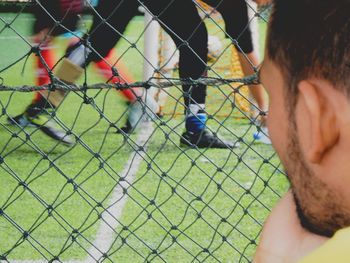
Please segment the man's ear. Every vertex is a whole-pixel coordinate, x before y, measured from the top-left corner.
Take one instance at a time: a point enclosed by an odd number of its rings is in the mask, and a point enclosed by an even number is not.
[[[299,83],[298,87],[300,95],[299,99],[299,103],[304,103],[303,108],[306,112],[300,114],[308,114],[308,118],[310,121],[309,130],[304,132],[310,133],[309,134],[308,138],[310,138],[307,149],[305,149],[305,157],[312,163],[319,164],[325,155],[336,143],[339,137],[339,129],[337,126],[337,120],[336,107],[332,101],[331,94],[324,91],[332,92],[334,89],[328,87],[328,83],[320,81],[310,81],[306,80]]]

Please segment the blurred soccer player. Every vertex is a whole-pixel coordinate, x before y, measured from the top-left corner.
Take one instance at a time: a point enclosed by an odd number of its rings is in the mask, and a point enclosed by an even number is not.
[[[50,73],[56,62],[55,54],[53,46],[53,41],[56,36],[66,33],[70,33],[76,31],[80,16],[83,10],[84,0],[40,0],[35,7],[34,13],[35,19],[33,27],[33,41],[38,51],[35,56],[36,78],[36,84],[40,86],[50,83]],[[71,137],[66,135],[65,132],[47,115],[57,106],[54,99],[50,100],[48,97],[59,98],[64,97],[64,92],[60,91],[51,92],[50,94],[46,91],[35,92],[33,101],[27,108],[24,114],[8,118],[9,123],[19,125],[23,127],[29,125],[38,127],[49,136],[68,144],[73,144]],[[104,76],[108,81],[115,82],[133,82],[133,80],[125,67],[122,63],[118,63],[118,67],[123,77],[114,76],[108,63],[113,60],[114,54],[113,48],[101,61],[97,61],[96,64],[100,74]],[[135,101],[136,97],[131,90],[123,90],[122,93],[127,100],[131,102]]]
[[[37,51],[35,58],[36,76],[36,85],[42,85],[50,83],[50,73],[56,62],[54,51],[52,46],[53,38],[61,34],[68,32],[72,32],[76,30],[79,19],[79,15],[82,11],[83,7],[83,0],[39,0],[34,11],[35,21],[33,27],[33,41]],[[52,105],[47,101],[48,91],[35,92],[33,101],[27,108],[24,114],[8,118],[9,123],[24,127],[28,125],[38,127],[49,136],[62,142],[68,144],[72,144],[73,140],[48,116],[52,111]],[[60,21],[60,23],[55,24],[55,20]],[[38,114],[43,112],[48,114]]]

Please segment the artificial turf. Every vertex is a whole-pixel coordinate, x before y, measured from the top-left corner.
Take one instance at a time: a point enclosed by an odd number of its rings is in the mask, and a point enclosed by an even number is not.
[[[127,198],[112,245],[106,258],[106,262],[249,262],[252,257],[261,228],[269,210],[288,186],[276,156],[271,146],[255,143],[252,136],[256,128],[234,101],[240,94],[232,94],[232,86],[208,88],[208,113],[213,117],[208,122],[208,127],[223,138],[240,142],[240,148],[231,150],[202,150],[179,147],[179,139],[184,127],[181,88],[170,88],[164,119],[153,121],[154,130],[144,150],[145,155],[134,180],[125,191]],[[7,125],[7,117],[21,113],[32,99],[32,93],[10,92],[0,92],[0,186],[0,255],[10,260],[33,260],[58,258],[63,261],[85,259],[100,225],[99,217],[110,202],[109,198],[114,188],[121,180],[121,173],[128,159],[134,151],[137,134],[126,137],[116,134],[112,122],[117,126],[124,124],[127,107],[124,100],[112,90],[88,91],[84,96],[91,99],[88,104],[81,93],[70,93],[57,112],[57,117],[77,138],[77,144],[71,148],[63,146],[49,138],[36,128],[23,128]],[[29,40],[32,15],[21,14],[8,29],[0,21],[0,70],[26,54],[31,48],[14,31]],[[131,70],[136,80],[142,80],[142,39],[137,40],[143,30],[143,17],[137,17],[132,22],[124,35],[132,42],[136,41],[136,48],[131,48],[125,40],[117,45],[118,54],[123,54],[127,50],[122,60]],[[29,85],[34,83],[33,61],[31,54],[28,61],[22,60],[0,74],[2,84],[13,86]],[[213,66],[211,76],[235,77],[240,75],[239,70],[229,64],[232,56],[230,47]],[[90,66],[87,71],[88,83],[100,83],[104,81]],[[58,57],[62,55],[69,40],[60,37],[55,41]],[[1,18],[8,21],[14,18],[14,14],[0,13]],[[225,46],[230,44],[220,36]],[[211,24],[213,33],[218,31]]]

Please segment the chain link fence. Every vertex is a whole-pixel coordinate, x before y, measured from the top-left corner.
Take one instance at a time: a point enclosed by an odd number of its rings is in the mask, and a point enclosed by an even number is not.
[[[0,184],[0,262],[251,262],[263,223],[270,209],[289,186],[271,145],[262,143],[266,131],[264,125],[266,97],[261,95],[257,77],[259,55],[263,45],[269,7],[262,7],[257,10],[255,3],[238,0],[168,1],[147,0],[53,1],[16,1],[2,0],[0,6]],[[188,120],[194,116],[194,127],[203,127],[210,135],[204,143],[202,136],[192,140],[192,124]],[[204,90],[203,95],[198,95],[198,90]],[[205,104],[199,99],[204,96]]]

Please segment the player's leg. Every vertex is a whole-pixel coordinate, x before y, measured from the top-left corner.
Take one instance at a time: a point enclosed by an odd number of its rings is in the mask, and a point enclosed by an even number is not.
[[[54,53],[52,47],[52,41],[54,37],[64,33],[76,30],[79,18],[79,14],[82,12],[83,4],[83,0],[41,0],[34,13],[36,18],[34,25],[33,24],[35,45],[38,47],[39,53],[35,55],[36,64],[39,74],[37,81],[38,85],[48,84],[50,81],[49,73],[55,64]],[[52,97],[52,106],[57,106],[61,103],[58,98],[61,97],[61,92],[54,93],[54,92],[49,93],[45,91],[36,94],[32,104],[44,104],[42,100],[51,100],[49,97]],[[57,24],[55,20],[61,22]]]
[[[191,0],[172,1],[160,4],[159,1],[151,0],[143,1],[153,14],[157,16],[162,26],[174,41],[180,53],[179,64],[179,73],[181,78],[186,79],[186,78],[197,79],[206,75],[207,58],[208,50],[207,44],[208,42],[208,35],[206,27],[201,19],[195,6]],[[225,143],[209,132],[206,128],[207,116],[205,110],[206,90],[206,86],[201,84],[183,85],[184,96],[184,100],[186,108],[186,118],[185,123],[186,131],[182,136],[181,143],[187,145],[195,145],[199,147],[225,148],[235,146],[231,143]]]
[[[96,8],[93,20],[93,24],[88,34],[84,38],[75,45],[69,48],[66,53],[66,58],[62,62],[57,73],[57,77],[68,83],[75,83],[77,79],[81,76],[85,69],[91,62],[95,62],[102,73],[109,81],[124,83],[132,80],[130,75],[121,70],[117,75],[109,63],[109,55],[112,49],[120,39],[126,27],[130,21],[135,15],[138,7],[136,0],[131,0],[127,1],[121,0],[114,1],[108,0],[101,0]],[[122,92],[126,98],[132,102],[136,99],[135,92],[131,90],[126,90]],[[62,101],[65,96],[53,96],[56,102]],[[86,46],[85,42],[89,42],[89,46]]]
[[[50,82],[49,72],[53,67],[55,63],[55,53],[53,49],[53,45],[51,39],[52,38],[43,39],[44,33],[40,33],[33,36],[34,45],[40,46],[40,51],[41,49],[40,55],[34,56],[34,63],[36,78],[36,85],[40,86],[46,84]],[[33,126],[27,119],[25,114],[22,113],[16,116],[7,118],[10,124],[18,125],[22,127],[29,126]],[[44,96],[38,91],[34,93],[34,97],[31,103],[31,105],[39,104],[46,100]]]
[[[95,64],[99,73],[104,76],[108,83],[119,83],[121,84],[126,83],[130,83],[134,82],[134,80],[132,76],[128,71],[127,67],[126,66],[122,61],[118,61],[116,68],[118,69],[118,76],[115,76],[113,70],[111,69],[111,65],[113,65],[115,60],[117,56],[115,50],[116,49],[112,49],[108,55],[102,60],[96,62]],[[136,92],[128,89],[126,89],[121,91],[121,93],[125,98],[128,102],[134,102],[136,98],[135,93]]]
[[[64,1],[66,0],[41,0],[34,13],[36,19],[33,26],[35,45],[38,51],[35,55],[37,61],[37,65],[40,70],[42,75],[38,80],[39,85],[47,84],[50,80],[49,73],[55,62],[52,56],[52,50],[47,49],[48,44],[50,43],[53,37],[68,31],[75,31],[78,20],[78,15],[82,8],[83,3],[82,0]],[[55,110],[61,103],[65,95],[64,91],[55,91],[51,92],[45,91],[40,91],[40,93],[36,93],[32,103],[28,106],[23,114],[20,117],[29,121],[29,123],[39,128],[46,134],[52,138],[69,145],[73,143],[73,138],[61,127],[57,124],[53,117]],[[15,120],[18,116],[11,119],[18,125],[21,124]],[[60,21],[60,24],[56,24],[55,20]]]
[[[118,69],[118,76],[115,76],[110,65],[113,65],[111,57],[113,57],[113,49],[116,44],[122,37],[125,30],[131,19],[135,17],[139,5],[136,0],[118,1],[103,0],[98,5],[97,10],[98,16],[94,17],[94,21],[90,31],[91,35],[89,40],[94,48],[100,55],[92,55],[91,60],[97,63],[96,65],[109,82],[116,83],[127,83],[134,82],[126,67],[122,62],[118,62],[117,71]],[[120,91],[129,102],[134,102],[136,98],[135,94],[136,90],[129,89]],[[110,25],[102,22],[99,16],[100,16],[106,20]],[[110,41],[104,42],[107,35],[112,40]]]
[[[255,73],[254,68],[258,66],[259,62],[256,53],[253,48],[251,32],[249,28],[249,22],[247,4],[244,0],[222,0],[218,1],[212,0],[202,0],[213,7],[222,14],[223,18],[225,22],[226,30],[229,37],[238,41],[238,47],[236,47],[243,72],[246,76],[251,75]],[[267,110],[267,101],[265,97],[265,91],[261,85],[250,85],[250,90],[260,110],[265,111]]]
[[[122,37],[126,27],[133,17],[137,14],[139,3],[137,0],[119,0],[117,1],[103,0],[98,4],[92,27],[87,35],[76,45],[68,50],[66,54],[66,58],[61,66],[59,70],[60,73],[58,77],[62,80],[69,83],[73,83],[83,70],[86,67],[92,62],[96,62],[104,71],[109,70],[109,75],[112,81],[124,83],[128,81],[128,75],[124,76],[123,72],[119,72],[119,67],[112,67],[105,59],[113,48]],[[133,88],[127,90],[125,93],[133,104],[130,108],[128,119],[126,125],[120,129],[120,132],[128,133],[132,132],[138,123],[144,119],[145,115],[143,112],[143,103],[135,99],[140,96],[138,89]],[[146,104],[147,109],[151,108],[157,111],[158,105],[154,100]],[[74,77],[70,74],[75,71]],[[150,110],[146,112],[152,112]]]
[[[54,22],[47,14],[44,9],[48,12],[51,12],[59,7],[58,1],[53,1],[49,3],[45,0],[39,1],[42,6],[36,5],[33,12],[35,19],[32,30],[33,30],[32,35],[33,45],[40,48],[40,53],[34,56],[34,63],[36,78],[36,84],[39,85],[47,84],[49,81],[49,77],[48,70],[53,67],[54,61],[54,56],[53,51],[51,48],[52,38],[49,34],[50,29],[54,26]],[[24,127],[28,125],[33,126],[26,117],[26,115],[22,113],[14,117],[8,117],[8,123],[18,125]],[[34,92],[34,96],[31,105],[37,104],[41,102],[45,99],[40,92]]]
[[[101,0],[96,8],[96,12],[93,18],[93,24],[88,34],[83,38],[85,39],[69,50],[68,51],[65,57],[78,66],[84,68],[91,62],[95,62],[103,75],[111,82],[119,82],[123,83],[132,81],[132,78],[123,65],[113,68],[113,62],[111,64],[112,50],[118,42],[123,36],[124,31],[131,20],[137,13],[138,4],[137,0],[128,0],[130,1],[120,0],[115,1],[107,0]],[[131,101],[135,100],[135,95],[130,91],[126,91],[124,95]],[[86,46],[86,41],[89,42],[89,46]],[[114,68],[118,72],[113,72]],[[118,73],[116,77],[115,73]]]
[[[249,27],[248,8],[247,3],[243,0],[223,0],[219,1],[213,0],[202,0],[213,7],[220,12],[224,20],[228,37],[229,37],[238,41],[238,46],[234,46],[238,52],[238,56],[242,67],[242,70],[245,76],[256,74],[255,70],[259,65],[257,54],[253,47],[252,34]],[[267,99],[264,88],[260,85],[249,85],[249,89],[260,111],[267,112]],[[265,116],[261,116],[261,123],[265,134],[267,133],[265,122],[266,118]],[[253,137],[259,138],[266,143],[270,143],[268,138],[262,134]]]

